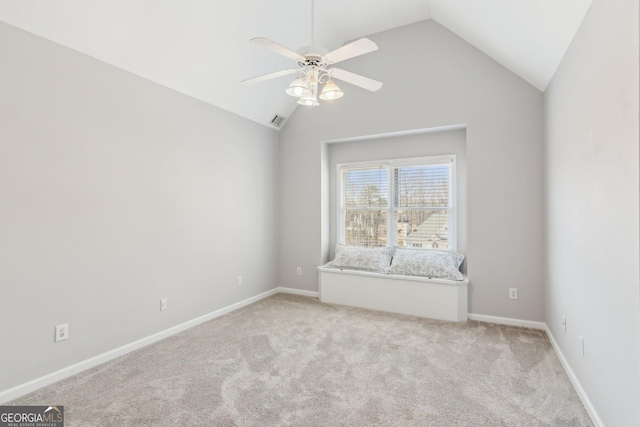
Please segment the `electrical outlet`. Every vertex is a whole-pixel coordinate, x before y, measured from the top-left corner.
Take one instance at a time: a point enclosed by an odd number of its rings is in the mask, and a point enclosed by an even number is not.
[[[168,307],[168,299],[166,298],[162,298],[160,301],[160,310],[162,311],[167,309]]]
[[[297,267],[297,270],[296,271],[298,276],[301,276],[302,275],[302,271],[301,267]]]
[[[68,324],[63,324],[61,325],[57,325],[55,328],[55,342],[63,341],[68,339]]]
[[[517,300],[518,298],[518,292],[517,288],[509,288],[509,299]]]
[[[238,276],[237,280],[237,284],[238,286],[242,286],[243,283],[242,276]]]
[[[580,334],[579,336],[580,344],[580,348],[581,354],[584,358],[585,355],[585,352],[584,339]]]
[[[566,316],[563,316],[562,324],[564,329],[565,334],[567,329]]]

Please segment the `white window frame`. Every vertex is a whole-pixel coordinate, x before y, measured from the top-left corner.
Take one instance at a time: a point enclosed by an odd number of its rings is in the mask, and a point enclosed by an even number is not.
[[[456,154],[433,156],[414,158],[405,158],[358,162],[338,163],[336,167],[337,178],[336,197],[337,243],[345,244],[344,236],[345,208],[342,193],[343,184],[342,179],[342,169],[375,167],[388,168],[388,187],[389,191],[387,207],[382,209],[387,211],[387,246],[397,246],[397,227],[389,226],[397,223],[397,209],[394,205],[395,195],[395,189],[392,172],[394,167],[420,166],[444,164],[450,164],[449,189],[449,196],[450,204],[448,220],[448,251],[457,251],[457,191]],[[441,250],[443,249],[423,248],[411,248],[418,250]]]

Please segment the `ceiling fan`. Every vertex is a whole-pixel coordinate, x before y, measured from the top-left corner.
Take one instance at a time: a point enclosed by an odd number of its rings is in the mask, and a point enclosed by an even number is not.
[[[254,38],[250,41],[296,62],[298,68],[290,68],[244,80],[241,83],[250,84],[262,82],[283,76],[298,73],[297,77],[287,88],[286,93],[299,98],[298,104],[309,106],[318,106],[318,84],[325,84],[319,96],[323,100],[330,100],[342,97],[343,93],[332,79],[337,79],[374,92],[383,87],[381,82],[332,66],[336,63],[378,50],[377,44],[366,38],[362,38],[330,52],[325,48],[313,45],[313,12],[314,8],[312,0],[311,27],[311,39],[312,45],[303,47],[295,52],[267,38]]]

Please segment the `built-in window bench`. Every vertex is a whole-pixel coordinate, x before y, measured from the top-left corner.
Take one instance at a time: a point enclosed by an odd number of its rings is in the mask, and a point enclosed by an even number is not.
[[[318,270],[320,300],[325,303],[330,303],[417,316],[450,321],[466,321],[468,309],[468,277],[460,281],[412,276],[394,275],[364,271],[340,269],[321,266]]]

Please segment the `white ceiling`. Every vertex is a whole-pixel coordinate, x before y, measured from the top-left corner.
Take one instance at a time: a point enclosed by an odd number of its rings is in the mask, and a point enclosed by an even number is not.
[[[266,37],[294,50],[311,43],[311,0],[86,0],[0,0],[0,20],[216,106],[263,124],[268,123],[275,113],[289,117],[297,105],[296,100],[284,93],[291,76],[251,86],[241,85],[240,80],[290,67],[292,62],[249,42],[252,37]],[[541,90],[545,89],[593,0],[315,0],[315,43],[331,50],[339,47],[346,41],[427,19],[435,20]],[[349,90],[363,90],[350,85]]]

